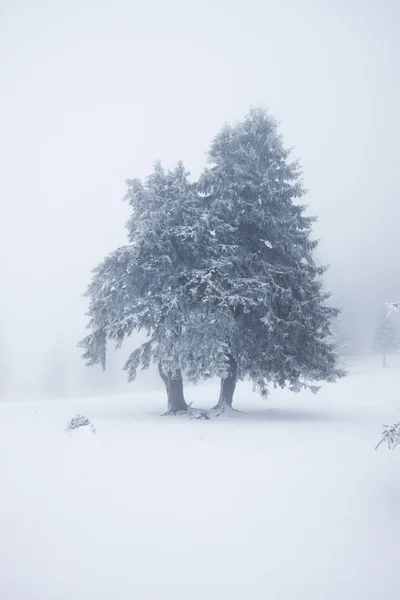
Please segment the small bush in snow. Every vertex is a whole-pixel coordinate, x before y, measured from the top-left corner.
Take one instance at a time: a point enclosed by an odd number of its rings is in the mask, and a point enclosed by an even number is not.
[[[384,430],[383,430],[380,442],[377,444],[376,449],[383,443],[386,443],[389,449],[393,449],[400,444],[400,423],[397,423],[391,426],[384,426]]]
[[[70,433],[72,431],[81,427],[88,427],[91,429],[92,433],[95,433],[95,429],[93,425],[90,420],[86,417],[82,415],[78,414],[78,415],[74,417],[69,421],[65,430],[65,431]]]

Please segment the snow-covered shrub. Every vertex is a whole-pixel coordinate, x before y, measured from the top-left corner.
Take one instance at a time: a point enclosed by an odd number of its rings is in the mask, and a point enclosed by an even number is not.
[[[89,419],[86,416],[78,414],[69,421],[65,430],[65,432],[70,433],[72,431],[82,427],[89,427],[93,434],[94,432],[95,434],[95,429],[93,425]]]
[[[384,430],[383,430],[380,442],[377,444],[376,449],[383,443],[386,443],[389,449],[393,449],[400,444],[400,423],[396,423],[396,424],[389,426],[384,425]]]

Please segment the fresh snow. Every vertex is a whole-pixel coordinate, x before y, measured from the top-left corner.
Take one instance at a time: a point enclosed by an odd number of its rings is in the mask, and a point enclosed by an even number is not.
[[[85,400],[0,403],[0,536],[0,598],[6,600],[280,600],[399,600],[400,580],[400,452],[375,447],[380,438],[381,426],[398,420],[400,367],[380,368],[379,358],[351,366],[350,376],[336,384],[324,385],[317,397],[307,393],[274,392],[268,402],[258,398],[245,383],[238,387],[234,405],[246,413],[204,421],[181,417],[159,417],[165,406],[164,393],[137,393],[133,384],[131,397]],[[187,399],[197,407],[211,406],[217,398],[217,386],[187,387]],[[79,413],[90,418],[96,430],[94,434],[86,427],[63,434],[69,420]]]

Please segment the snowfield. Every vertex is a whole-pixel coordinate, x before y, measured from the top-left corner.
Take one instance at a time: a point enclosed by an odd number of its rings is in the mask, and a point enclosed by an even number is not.
[[[350,375],[336,385],[325,385],[317,396],[276,391],[266,404],[245,383],[238,386],[235,405],[246,413],[198,422],[184,417],[159,417],[166,405],[164,393],[137,393],[133,384],[131,397],[44,402],[0,403],[0,537],[0,600],[337,600],[398,600],[400,596],[400,449],[390,452],[383,446],[375,452],[382,424],[390,424],[400,418],[400,367],[380,369],[379,359],[352,366]],[[197,407],[210,407],[217,399],[217,387],[212,384],[187,388],[186,397]],[[84,429],[75,430],[70,436],[62,432],[68,421],[79,412],[91,418],[97,433]]]

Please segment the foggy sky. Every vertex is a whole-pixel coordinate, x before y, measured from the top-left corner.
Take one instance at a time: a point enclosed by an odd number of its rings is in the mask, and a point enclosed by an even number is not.
[[[398,146],[400,137],[399,4],[395,1],[253,0],[144,2],[87,0],[56,1],[1,0],[0,7],[0,270],[1,274],[0,333],[13,367],[14,385],[26,394],[36,382],[57,339],[61,339],[78,366],[76,343],[84,333],[86,303],[80,296],[89,281],[90,271],[104,255],[126,241],[124,225],[128,211],[122,200],[125,178],[146,176],[157,158],[170,167],[181,158],[196,177],[201,171],[210,141],[226,120],[241,119],[251,104],[263,104],[280,121],[285,143],[302,162],[310,212],[319,216],[315,234],[322,239],[319,252],[322,261],[332,265],[328,277],[329,284],[353,299],[364,320],[387,299],[400,297],[399,256],[399,189]]]

